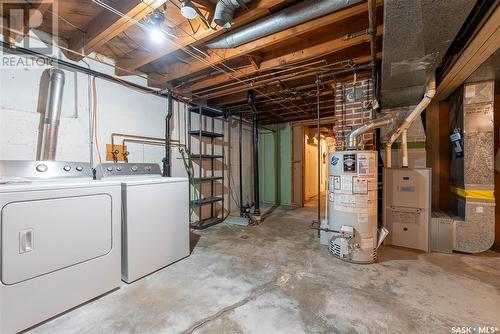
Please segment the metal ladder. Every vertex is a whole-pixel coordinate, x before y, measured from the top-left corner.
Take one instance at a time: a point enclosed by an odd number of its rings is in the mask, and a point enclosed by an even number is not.
[[[188,108],[188,150],[191,160],[198,164],[198,174],[193,176],[190,188],[190,209],[194,211],[197,209],[198,221],[189,223],[192,229],[203,229],[221,223],[225,218],[224,191],[225,161],[224,152],[224,115],[222,111],[204,106],[193,106]],[[198,152],[193,153],[192,146],[192,137],[198,137]],[[199,127],[196,129],[192,129],[192,120],[193,114],[197,114]],[[210,217],[203,218],[203,207],[210,204]],[[206,195],[202,195],[203,185],[210,182],[210,194]],[[217,203],[220,203],[222,215],[218,217],[214,210]],[[215,132],[215,122],[220,120],[222,128],[222,132]],[[221,173],[216,174],[216,161],[221,161]],[[204,162],[209,161],[210,166],[210,170],[203,169]],[[221,194],[217,194],[216,183],[221,185]],[[220,152],[216,154],[215,148],[219,144],[221,148]],[[203,147],[208,141],[208,146],[205,153]],[[196,199],[191,199],[195,193],[199,194]],[[205,123],[211,123],[206,125],[211,129],[204,129]],[[223,142],[217,143],[218,139]],[[203,174],[204,171],[208,173]]]

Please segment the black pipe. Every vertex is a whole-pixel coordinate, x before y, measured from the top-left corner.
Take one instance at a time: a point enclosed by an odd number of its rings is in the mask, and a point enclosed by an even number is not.
[[[243,118],[242,114],[240,114],[239,119],[239,186],[240,186],[239,190],[240,210],[240,216],[242,217],[244,216],[243,199],[243,193],[242,174],[242,167],[243,169],[242,162],[242,138],[243,130],[242,132],[243,124]]]
[[[248,104],[252,111],[252,122],[253,144],[253,150],[254,184],[254,215],[260,216],[260,198],[259,173],[259,161],[258,157],[259,153],[258,128],[258,118],[257,111],[255,105],[254,94],[253,90],[249,90],[247,94],[247,100]]]
[[[318,204],[317,211],[317,221],[321,226],[321,172],[322,168],[321,151],[321,144],[320,121],[320,79],[316,77],[317,95],[317,139],[318,143],[317,156],[318,172],[317,185],[318,198],[317,200]],[[318,237],[320,237],[320,232],[318,229]]]
[[[167,102],[167,111],[165,119],[165,156],[163,160],[163,177],[171,177],[170,149],[170,120],[172,116],[173,112],[173,108],[172,97],[171,91],[168,91]]]
[[[3,48],[9,50],[9,52],[16,54],[20,54],[35,57],[40,59],[44,59],[48,64],[52,65],[56,64],[85,74],[93,76],[113,82],[132,87],[143,91],[146,93],[151,93],[159,97],[168,98],[169,94],[167,94],[162,91],[153,89],[128,81],[119,79],[114,76],[90,69],[67,61],[43,54],[33,50],[13,45],[4,41],[0,41]],[[184,101],[177,99],[175,100],[186,103]]]
[[[369,24],[370,44],[371,60],[372,78],[372,83],[373,99],[377,98],[378,89],[377,84],[377,70],[376,47],[376,0],[368,0],[368,8]],[[372,113],[372,119],[375,119],[375,113]]]
[[[353,67],[348,69],[331,72],[329,73],[321,74],[317,77],[321,80],[328,80],[330,77],[334,79],[337,75],[341,75],[349,73],[367,69],[371,69],[373,68],[372,64],[366,64],[364,65],[357,65]]]

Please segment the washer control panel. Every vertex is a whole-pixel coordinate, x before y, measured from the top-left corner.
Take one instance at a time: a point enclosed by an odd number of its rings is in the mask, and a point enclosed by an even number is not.
[[[89,163],[81,162],[46,161],[7,160],[0,161],[0,177],[17,177],[30,179],[61,178],[93,177],[92,167]]]
[[[98,165],[96,169],[96,175],[97,179],[108,177],[119,176],[127,176],[150,175],[161,175],[161,170],[159,164],[149,163],[103,163]]]

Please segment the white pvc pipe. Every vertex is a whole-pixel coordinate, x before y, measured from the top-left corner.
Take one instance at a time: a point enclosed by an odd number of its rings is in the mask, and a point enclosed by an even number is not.
[[[402,166],[403,168],[407,168],[408,166],[408,155],[407,136],[407,130],[405,129],[402,133]]]
[[[386,160],[386,168],[391,168],[392,166],[392,149],[391,145],[386,144],[385,150]]]
[[[412,123],[426,108],[430,103],[435,94],[436,88],[436,84],[434,76],[429,82],[426,87],[426,91],[423,98],[420,102],[415,108],[404,120],[401,125],[388,136],[386,142],[386,157],[389,157],[390,153],[390,149],[392,145],[404,131],[406,131]],[[386,164],[386,167],[390,168],[392,164]],[[387,159],[390,161],[390,158]]]

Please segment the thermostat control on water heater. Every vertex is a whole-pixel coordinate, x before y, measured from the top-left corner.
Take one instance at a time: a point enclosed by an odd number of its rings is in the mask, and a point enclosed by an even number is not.
[[[381,241],[378,237],[377,218],[377,193],[378,189],[377,174],[377,151],[344,151],[329,154],[328,214],[326,220],[323,224],[321,234],[321,243],[329,246],[330,251],[336,256],[346,261],[358,263],[371,263],[376,261],[376,250]]]

